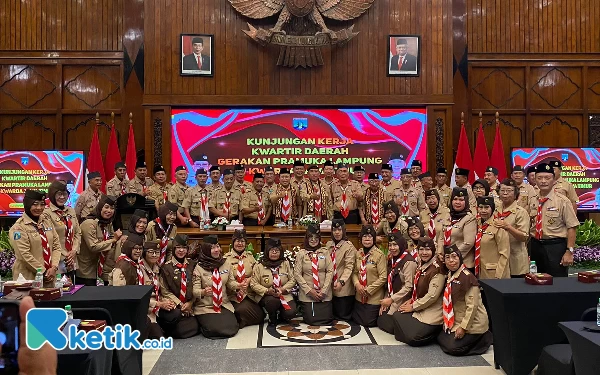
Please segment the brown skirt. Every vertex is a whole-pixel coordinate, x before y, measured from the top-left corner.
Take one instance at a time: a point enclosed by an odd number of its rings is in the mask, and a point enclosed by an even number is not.
[[[239,324],[239,329],[252,325],[257,325],[263,322],[265,318],[264,310],[256,303],[250,299],[246,297],[240,303],[232,302],[235,311],[235,315],[237,320]]]
[[[220,313],[208,313],[195,316],[199,324],[202,335],[208,338],[213,339],[229,338],[235,336],[239,329],[238,323],[234,314],[226,308],[222,308]]]
[[[392,315],[394,327],[394,333],[396,340],[403,342],[411,346],[423,346],[435,341],[437,336],[441,330],[442,325],[431,325],[420,322],[420,321],[412,316],[414,314],[397,312]]]
[[[455,338],[455,332],[448,333],[441,331],[438,336],[437,340],[442,350],[447,354],[457,356],[480,355],[486,353],[492,343],[492,335],[490,331],[488,331],[483,334],[466,334],[463,338],[459,340]]]
[[[303,311],[303,319],[305,324],[312,325],[330,325],[333,320],[333,313],[332,304],[331,300],[326,302],[300,302]]]
[[[369,327],[376,327],[379,315],[380,305],[376,305],[364,304],[359,302],[355,300],[354,307],[352,314],[352,320],[358,324],[362,326]]]

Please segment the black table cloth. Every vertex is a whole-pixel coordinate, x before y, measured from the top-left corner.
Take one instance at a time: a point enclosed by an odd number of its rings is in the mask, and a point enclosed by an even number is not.
[[[111,373],[113,351],[102,348],[98,350],[84,349],[86,350],[79,349],[71,350],[68,348],[58,351],[57,372],[58,375],[69,375],[73,374],[84,375],[103,375]]]
[[[600,371],[600,332],[591,332],[583,329],[584,325],[593,324],[597,322],[589,322],[573,321],[571,322],[560,322],[559,326],[566,335],[571,346],[576,375],[597,375]]]
[[[130,324],[133,330],[139,330],[143,338],[146,334],[147,325],[146,321],[152,288],[151,286],[143,286],[95,287],[86,286],[72,295],[67,295],[52,301],[36,301],[36,307],[53,307],[64,308],[67,304],[75,308],[105,308],[111,315],[113,325],[120,324]],[[142,350],[119,350],[117,356],[120,370],[122,374],[142,374]]]
[[[494,359],[497,366],[501,366],[508,375],[527,375],[533,370],[537,363],[543,347],[548,345],[566,342],[566,338],[563,332],[558,328],[558,322],[565,321],[579,320],[583,311],[597,304],[600,293],[600,283],[586,284],[578,282],[576,278],[554,278],[554,285],[543,286],[526,284],[523,279],[480,280],[489,308],[488,312],[493,326],[494,346]]]

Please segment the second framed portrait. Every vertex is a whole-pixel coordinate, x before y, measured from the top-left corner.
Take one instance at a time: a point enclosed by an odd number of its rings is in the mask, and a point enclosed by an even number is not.
[[[203,34],[181,34],[181,49],[180,74],[187,76],[207,76],[212,77],[214,74],[214,62],[213,35]]]
[[[388,35],[388,76],[401,76],[416,77],[420,75],[420,36],[416,35]]]

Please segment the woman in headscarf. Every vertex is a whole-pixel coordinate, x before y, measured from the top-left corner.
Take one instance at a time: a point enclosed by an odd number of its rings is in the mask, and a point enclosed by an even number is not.
[[[407,231],[408,227],[405,221],[401,219],[399,207],[393,199],[389,201],[384,203],[383,209],[385,218],[386,220],[381,220],[377,227],[377,244],[383,243],[386,239],[387,235],[391,232],[400,232],[402,236],[408,239],[408,235]]]
[[[117,259],[113,270],[110,275],[109,285],[115,286],[134,285],[144,285],[144,275],[142,271],[141,260],[143,249],[144,237],[135,234],[128,236],[121,247],[122,252]]]
[[[389,233],[388,238],[387,284],[385,290],[385,298],[381,300],[381,306],[379,312],[380,316],[377,320],[377,326],[382,330],[389,333],[394,334],[394,320],[393,316],[398,310],[400,305],[411,298],[412,287],[417,267],[417,263],[411,254],[406,240],[398,233]]]
[[[232,250],[227,253],[224,257],[226,262],[230,267],[230,274],[238,284],[239,288],[237,293],[230,291],[228,297],[234,307],[236,316],[240,329],[250,325],[256,325],[262,323],[265,317],[263,309],[255,302],[252,290],[248,287],[256,261],[254,257],[251,253],[246,251],[247,241],[246,230],[235,230],[232,239]]]
[[[193,282],[192,277],[196,262],[190,261],[186,258],[188,251],[188,236],[179,234],[175,238],[173,242],[173,257],[162,266],[159,279],[160,283],[160,290],[162,299],[171,301],[176,307],[170,311],[160,310],[157,320],[167,336],[179,339],[188,338],[194,336],[198,333],[199,328],[197,320],[193,315],[193,304],[194,300],[193,291]]]
[[[478,280],[467,268],[463,262],[462,254],[456,245],[444,248],[445,258],[445,265],[448,270],[447,278],[443,294],[443,329],[438,336],[437,340],[442,350],[447,354],[456,356],[475,355],[481,355],[487,351],[492,342],[492,336],[489,330],[488,316],[482,301]]]
[[[144,237],[146,230],[148,226],[148,219],[146,211],[138,209],[137,208],[131,216],[128,229],[128,234],[137,234]]]
[[[80,248],[81,242],[81,230],[73,208],[66,206],[69,197],[69,193],[65,182],[57,180],[51,183],[48,190],[48,197],[51,203],[45,209],[42,215],[43,219],[47,220],[53,223],[54,228],[58,234],[62,250],[61,256],[58,269],[58,273],[65,275],[74,283],[76,264],[76,258]]]
[[[230,268],[223,257],[221,248],[215,235],[204,236],[197,264],[193,273],[193,294],[195,299],[193,311],[200,327],[200,331],[205,337],[213,339],[234,337],[240,328],[234,313],[234,309],[228,298],[228,290],[237,292],[238,287],[235,277],[231,275]]]
[[[449,221],[450,213],[449,208],[440,203],[440,196],[437,189],[431,189],[424,192],[427,208],[420,212],[420,220],[424,227],[427,236],[435,242],[443,235],[443,225]]]
[[[419,240],[419,255],[420,263],[415,276],[410,299],[401,305],[398,312],[394,314],[394,332],[396,340],[403,342],[411,346],[422,346],[434,341],[441,330],[442,324],[442,294],[445,284],[445,270],[444,265],[439,263],[435,255],[435,242],[428,237],[424,237]]]
[[[146,241],[159,241],[161,253],[159,258],[158,265],[159,267],[171,258],[174,238],[177,234],[177,227],[175,223],[177,216],[177,211],[178,207],[173,203],[168,201],[159,207],[158,212],[158,217],[149,223],[146,230]]]
[[[510,251],[509,238],[506,231],[493,225],[493,214],[495,210],[495,205],[494,198],[490,196],[485,196],[477,198],[479,217],[477,235],[476,233],[474,254],[475,260],[475,276],[481,279],[493,279],[510,278],[510,272],[509,261]]]
[[[275,325],[279,322],[288,321],[295,317],[296,313],[296,305],[290,292],[296,283],[290,262],[284,258],[284,251],[281,245],[279,238],[271,237],[267,240],[266,246],[259,264],[254,267],[250,285],[253,292],[252,297],[259,305],[266,310],[269,318],[269,325]]]
[[[471,186],[473,193],[475,196],[475,198],[483,197],[484,196],[488,196],[490,192],[490,186],[488,182],[484,179],[477,179]]]
[[[333,321],[332,296],[333,264],[329,255],[329,251],[321,245],[321,233],[318,225],[310,225],[306,231],[303,248],[296,253],[296,260],[294,268],[294,276],[300,288],[299,297],[300,304],[302,305],[303,317],[304,322],[309,325],[328,325]]]
[[[376,232],[372,225],[362,226],[359,236],[362,246],[357,252],[353,276],[353,282],[356,290],[355,297],[355,303],[352,318],[357,324],[367,327],[375,327],[379,316],[380,304],[385,295],[385,287],[387,279],[387,262],[386,257],[382,251],[375,245]]]
[[[42,217],[45,205],[45,196],[43,192],[32,190],[26,190],[23,201],[24,213],[9,230],[9,241],[15,252],[15,261],[13,265],[13,280],[17,280],[21,273],[26,280],[34,280],[38,268],[44,273],[44,287],[53,287],[61,256],[62,250],[59,237],[52,222]]]
[[[440,261],[444,258],[442,252],[444,248],[455,244],[461,252],[467,268],[474,270],[474,253],[473,249],[477,230],[477,225],[475,216],[471,212],[469,206],[468,191],[464,188],[456,187],[452,190],[450,206],[450,221],[443,226],[443,235],[439,237],[437,244],[437,250]]]
[[[107,286],[110,273],[114,267],[115,261],[115,248],[122,235],[121,230],[113,231],[112,223],[114,218],[115,210],[115,200],[111,197],[102,195],[94,211],[84,219],[80,226],[83,240],[81,244],[80,251],[77,257],[78,268],[76,272],[77,283],[89,286],[97,286],[97,278],[103,279]]]
[[[355,291],[352,279],[356,256],[356,249],[352,242],[347,239],[345,223],[342,219],[332,219],[331,239],[325,246],[329,251],[333,266],[333,294],[332,301],[334,318],[348,322],[351,319],[354,302]]]
[[[406,220],[408,227],[408,234],[409,238],[407,244],[408,242],[408,251],[415,260],[418,260],[418,242],[421,237],[425,236],[425,230],[423,225],[420,221],[418,217],[407,217]]]

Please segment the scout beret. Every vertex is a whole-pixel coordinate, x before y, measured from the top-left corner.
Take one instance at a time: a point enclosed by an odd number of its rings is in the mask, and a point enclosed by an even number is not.
[[[27,189],[25,192],[24,197],[38,201],[43,201],[46,199],[46,195],[42,192],[40,191]]]
[[[246,231],[245,229],[236,229],[233,234],[232,236],[232,240],[234,241],[237,239],[245,239],[247,238]]]
[[[264,175],[261,173],[255,173],[253,176],[253,180],[255,180],[259,178],[264,178]]]
[[[379,179],[379,174],[374,172],[373,173],[369,173],[368,179],[370,180],[373,179]]]
[[[358,166],[355,166],[353,170],[355,171],[353,172],[362,171],[364,172],[366,170],[360,165],[356,165]]]
[[[399,249],[406,249],[408,246],[407,241],[399,231],[395,232],[390,232],[387,237],[388,239],[388,244],[394,242],[401,248]]]
[[[136,209],[133,214],[135,216],[137,216],[141,218],[147,218],[147,212],[144,210],[140,209]]]
[[[319,168],[319,167],[315,165],[312,165],[308,167],[307,170],[318,170]],[[303,164],[302,166],[304,166]]]
[[[531,166],[527,168],[526,172],[529,176],[530,173],[534,173],[536,172],[536,168],[535,166]]]
[[[541,163],[537,165],[535,173],[551,173],[553,176],[554,174],[554,170],[552,166],[548,164],[544,163]]]
[[[390,156],[389,160],[402,159],[403,159],[403,156],[399,153],[392,153]]]
[[[437,169],[437,173],[440,174],[447,174],[447,169],[444,167],[440,167],[438,168]]]
[[[135,167],[136,169],[141,168],[146,168],[147,166],[145,161],[143,160],[138,160],[136,163]]]
[[[523,166],[519,165],[515,165],[516,166],[513,166],[512,170],[513,172],[522,171],[520,172],[524,171]]]
[[[426,199],[429,196],[436,196],[438,200],[440,199],[438,191],[435,189],[432,189],[424,191],[424,195]]]
[[[211,166],[209,170],[209,172],[216,171],[214,170],[220,171],[220,168],[217,166]]]
[[[163,166],[162,165],[158,165],[153,168],[153,174],[155,174],[162,171],[163,172],[165,172],[165,170]]]
[[[460,251],[456,245],[450,245],[452,246],[448,246],[444,247],[444,254],[450,254],[455,253],[459,254],[460,257],[461,255]]]
[[[434,240],[426,236],[424,237],[420,237],[417,243],[417,245],[418,247],[429,248],[435,251],[435,244]]]
[[[217,235],[208,235],[203,238],[203,242],[209,244],[218,244],[218,239]]]
[[[411,174],[410,169],[406,168],[402,168],[400,174],[402,175],[406,175]]]
[[[95,178],[101,177],[101,174],[99,172],[95,171],[88,173],[87,176],[88,180],[91,180]]]
[[[207,171],[203,168],[198,168],[200,169],[197,169],[195,174],[196,176],[201,175],[207,175]]]
[[[553,160],[549,162],[549,165],[552,167],[558,168],[562,168],[562,162],[558,160]]]
[[[234,167],[234,171],[243,170],[245,170],[244,165],[242,164],[235,164]]]
[[[486,169],[486,172],[490,172],[494,174],[494,175],[498,175],[498,173],[499,173],[497,168],[490,166],[489,165]]]
[[[456,168],[455,170],[455,174],[458,176],[468,176],[470,172],[468,169],[460,168]]]
[[[186,171],[186,168],[185,167],[180,165],[181,166],[177,166],[175,170],[175,172],[184,171]]]
[[[305,163],[301,160],[296,160],[293,165],[295,167],[299,166],[304,167],[305,165]]]
[[[174,246],[188,246],[188,236],[184,234],[177,234],[174,239]]]
[[[282,167],[284,168],[281,168],[279,173],[280,175],[283,174],[290,174],[290,170],[288,168]]]
[[[272,171],[274,171],[274,168],[272,166],[268,166],[265,168],[265,172]]]
[[[124,162],[120,161],[116,163],[115,164],[114,169],[117,170],[115,169],[122,168],[126,168],[126,166]]]
[[[159,249],[159,245],[160,245],[158,241],[145,241],[143,245],[144,250]]]
[[[393,169],[391,165],[392,164],[390,164],[385,163],[381,165],[381,169],[382,171],[385,170],[392,171]]]
[[[516,181],[510,178],[504,178],[506,179],[502,180],[501,185],[509,186],[517,188],[516,187]]]
[[[327,160],[324,164],[324,167],[330,166],[333,167],[334,165],[332,161],[331,160]]]
[[[454,187],[451,195],[453,199],[455,196],[462,197],[468,197],[468,193],[467,189],[458,187]]]
[[[489,196],[483,196],[477,198],[477,204],[480,205],[495,206],[494,199],[493,197]]]
[[[338,163],[337,168],[337,169],[346,168],[346,169],[348,168],[348,164],[344,163]]]
[[[413,167],[417,166],[422,167],[422,162],[420,160],[416,159],[412,161],[411,166],[412,167]]]
[[[270,237],[267,241],[266,245],[267,249],[276,248],[281,248],[281,241],[279,238],[275,237]]]
[[[308,226],[306,232],[310,235],[320,235],[320,226],[312,224]]]
[[[340,228],[344,227],[345,223],[343,219],[333,219],[332,222],[332,228]]]
[[[230,169],[226,169],[223,171],[223,175],[225,176],[228,175],[232,175],[233,173],[234,172]]]
[[[425,172],[419,175],[418,178],[421,179],[428,177],[431,177],[431,173],[428,171],[426,172]]]
[[[363,226],[359,235],[360,239],[361,238],[367,235],[371,235],[374,239],[376,235],[376,232],[373,226],[371,225],[366,225],[364,226]]]

